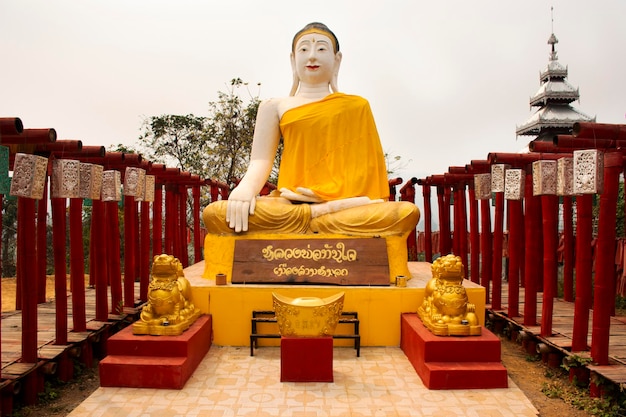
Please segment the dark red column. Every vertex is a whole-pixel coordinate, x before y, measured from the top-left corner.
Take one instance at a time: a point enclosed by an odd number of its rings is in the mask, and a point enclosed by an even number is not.
[[[548,337],[552,335],[553,307],[554,299],[557,295],[557,259],[556,259],[558,243],[558,226],[557,222],[558,214],[558,197],[555,195],[541,195],[542,202],[543,232],[543,273],[544,285],[541,325],[541,336]]]
[[[424,238],[425,261],[432,263],[433,259],[432,238],[432,225],[431,221],[432,217],[431,202],[431,188],[429,184],[422,184],[422,192],[424,204],[424,211],[423,216],[424,226],[425,240]]]
[[[523,260],[522,245],[523,242],[521,238],[523,234],[522,200],[507,200],[508,204],[509,222],[509,235],[508,250],[509,254],[508,285],[508,314],[511,318],[520,316],[519,309],[520,264]]]
[[[576,289],[572,344],[572,352],[586,351],[588,347],[587,341],[588,337],[589,311],[592,305],[592,270],[593,266],[592,253],[592,223],[593,195],[588,194],[584,195],[580,195],[576,197],[577,216],[576,251],[575,261],[576,279]]]
[[[148,288],[150,280],[150,268],[151,264],[150,247],[150,202],[142,201],[140,205],[140,269],[139,273],[140,277],[140,301],[147,301]]]
[[[36,278],[38,282],[37,289],[37,302],[42,303],[46,302],[46,289],[47,281],[46,277],[47,263],[47,207],[48,209],[47,200],[48,202],[47,193],[47,176],[44,185],[44,189],[43,198],[37,201],[36,234],[37,253],[41,255],[37,257],[37,276]]]
[[[479,283],[480,279],[480,236],[478,220],[478,201],[475,197],[475,191],[473,183],[472,181],[469,186],[468,195],[469,202],[470,224],[470,276],[472,282]]]
[[[106,257],[106,239],[105,228],[107,227],[105,214],[104,203],[100,200],[93,200],[92,207],[92,235],[95,241],[93,247],[94,255],[92,259],[94,263],[94,271],[95,275],[94,279],[96,295],[96,320],[105,322],[108,321],[108,277]]]
[[[492,278],[492,242],[491,219],[490,199],[482,199],[480,203],[481,216],[480,220],[481,226],[481,257],[482,261],[481,276],[481,280],[480,284],[485,288],[486,296],[486,303],[490,303],[490,285]]]
[[[52,229],[55,281],[55,311],[56,315],[55,326],[55,344],[62,345],[67,344],[67,334],[68,330],[67,321],[67,310],[68,306],[67,299],[67,282],[66,259],[66,199],[62,198],[51,198],[52,220]]]
[[[107,270],[108,274],[108,281],[111,291],[111,313],[116,314],[121,314],[123,305],[123,296],[121,272],[121,240],[119,228],[119,207],[117,201],[104,201],[105,210],[105,214],[107,221],[106,233],[107,259],[108,266]]]
[[[193,205],[192,211],[193,213],[193,226],[194,224],[193,233],[194,260],[194,264],[200,262],[202,258],[202,226],[200,216],[200,186],[198,185],[192,187]]]
[[[85,281],[84,266],[82,215],[82,199],[78,198],[71,198],[70,203],[70,274],[72,300],[73,330],[77,332],[86,331]]]
[[[134,291],[136,261],[135,257],[136,247],[137,232],[135,228],[136,224],[136,207],[133,196],[124,196],[124,280],[123,284],[124,302],[124,307],[134,307],[135,300]]]
[[[37,261],[37,250],[32,247],[32,237],[36,235],[35,214],[35,200],[18,196],[17,242],[18,240],[17,274],[20,279],[18,283],[21,287],[22,333],[22,361],[26,363],[37,363],[38,359],[37,331],[38,327],[37,318],[37,298],[32,295],[37,293],[38,282],[36,273]]]
[[[525,238],[524,261],[525,265],[524,272],[524,281],[525,285],[524,300],[524,325],[529,326],[535,326],[537,323],[537,277],[539,273],[538,265],[541,258],[541,251],[537,242],[540,238],[539,229],[542,225],[537,223],[538,201],[538,197],[533,197],[532,182],[532,173],[527,171],[525,181],[525,209],[524,222]]]
[[[152,240],[153,248],[153,254],[158,255],[163,253],[163,227],[162,218],[163,196],[162,185],[157,183],[155,186],[155,199],[153,203],[153,211],[152,230],[153,236]]]
[[[564,301],[570,302],[574,301],[574,293],[573,289],[574,283],[574,243],[573,220],[573,212],[572,197],[564,196],[563,199],[563,272],[564,290],[563,297]]]
[[[621,152],[606,152],[604,158],[604,189],[600,196],[600,213],[599,218],[596,263],[596,271],[594,283],[594,297],[592,339],[591,354],[593,361],[599,365],[608,365],[609,334],[610,328],[610,317],[613,310],[615,301],[614,284],[614,265],[616,229],[615,231],[617,201],[619,182],[619,176],[622,169],[622,163],[623,157]]]
[[[495,195],[495,208],[494,219],[493,242],[492,273],[493,286],[492,293],[492,308],[495,310],[501,310],[502,274],[502,262],[503,240],[504,214],[504,192],[497,192]]]

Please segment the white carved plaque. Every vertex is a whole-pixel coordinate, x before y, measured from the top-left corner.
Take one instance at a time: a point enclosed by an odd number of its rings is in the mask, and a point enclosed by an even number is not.
[[[562,196],[569,196],[573,195],[573,158],[569,157],[565,157],[557,160],[557,195]]]
[[[553,160],[539,160],[533,162],[532,166],[533,176],[533,196],[544,195],[556,195],[557,169],[557,162]]]
[[[102,201],[121,201],[121,175],[119,171],[115,170],[108,170],[103,172],[102,177],[102,182],[101,197]]]
[[[145,178],[145,186],[144,199],[143,201],[149,202],[153,202],[155,197],[155,176],[153,175],[146,175]]]
[[[577,150],[573,152],[574,167],[573,168],[574,173],[573,188],[574,194],[592,194],[601,193],[603,188],[603,177],[604,157],[602,152],[595,149],[589,150]]]
[[[10,191],[10,195],[18,197],[22,197],[34,199],[42,199],[47,175],[47,167],[48,159],[44,157],[31,154],[17,153],[15,156],[13,176]]]
[[[85,163],[80,163],[80,197],[88,199],[96,200],[100,199],[102,184],[103,166],[95,164]]]
[[[483,173],[481,174],[475,174],[474,177],[475,199],[480,200],[486,200],[491,198],[491,173]]]
[[[525,174],[522,169],[507,169],[505,172],[505,188],[504,195],[505,199],[510,200],[521,200],[524,196]]]
[[[491,167],[491,192],[504,192],[505,184],[505,173],[506,169],[510,168],[510,166],[505,164],[492,164]]]
[[[80,198],[80,162],[76,160],[62,159],[53,159],[52,164],[51,189],[51,198]]]
[[[124,196],[131,196],[135,197],[138,201],[142,201],[145,187],[145,179],[146,171],[143,169],[135,167],[126,167],[124,181]]]

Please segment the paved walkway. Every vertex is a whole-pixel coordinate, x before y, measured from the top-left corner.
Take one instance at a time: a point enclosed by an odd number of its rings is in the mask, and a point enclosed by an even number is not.
[[[68,416],[73,417],[110,417],[114,416],[147,417],[276,416],[308,417],[319,416],[363,416],[502,417],[534,417],[539,413],[509,377],[509,388],[504,389],[435,391],[427,389],[400,348],[394,347],[366,347],[361,349],[361,357],[357,358],[352,348],[334,348],[334,383],[280,383],[280,348],[266,347],[256,350],[254,358],[250,356],[248,347],[223,347],[213,346],[182,390],[133,389],[125,388],[99,388]]]

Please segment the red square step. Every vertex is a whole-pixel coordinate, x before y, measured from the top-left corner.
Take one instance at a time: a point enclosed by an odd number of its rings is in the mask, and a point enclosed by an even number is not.
[[[296,337],[282,336],[281,341],[281,382],[333,382],[333,340],[332,336],[313,337]]]
[[[130,326],[119,332],[110,338],[107,346],[109,355],[102,360],[99,365],[100,377],[100,385],[104,387],[162,388],[169,389],[182,389],[210,348],[212,337],[212,321],[210,315],[203,315],[196,320],[187,331],[178,336],[163,336],[133,335]]]

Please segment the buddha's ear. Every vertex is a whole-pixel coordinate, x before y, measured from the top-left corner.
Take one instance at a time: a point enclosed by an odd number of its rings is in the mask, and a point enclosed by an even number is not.
[[[339,50],[335,55],[335,59],[333,75],[330,84],[331,91],[335,93],[339,91],[338,88],[338,73],[339,71],[342,58],[342,54]]]
[[[292,86],[290,91],[289,96],[294,96],[296,93],[298,89],[300,81],[296,71],[295,58],[293,53],[291,53],[290,56],[291,65],[292,69]]]

